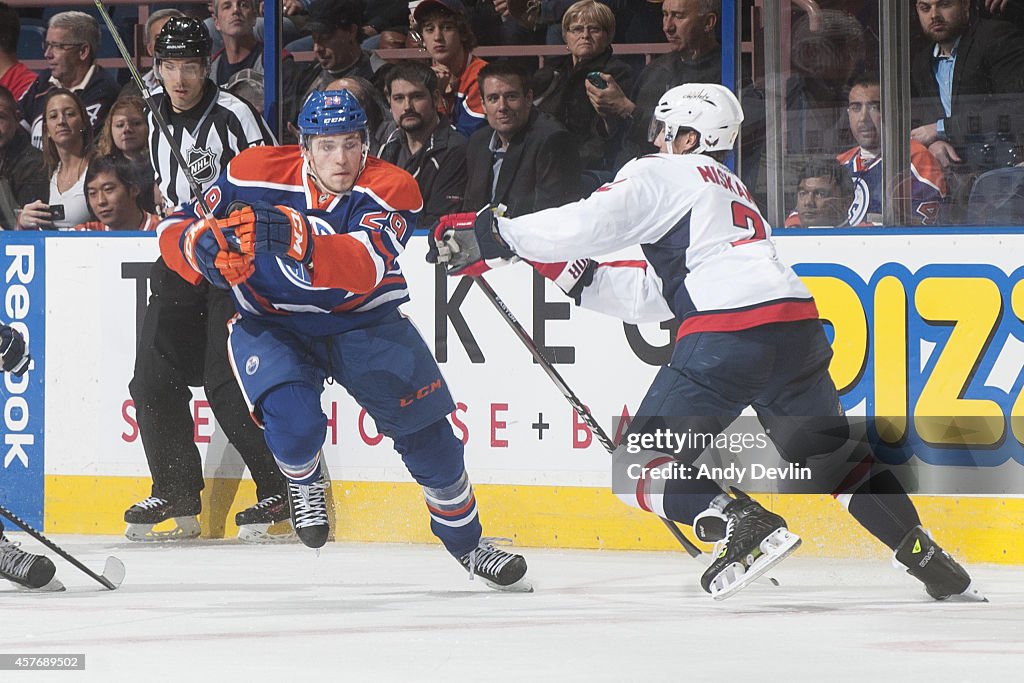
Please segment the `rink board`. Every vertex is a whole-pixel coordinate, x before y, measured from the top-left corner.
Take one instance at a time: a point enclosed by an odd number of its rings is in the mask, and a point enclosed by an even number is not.
[[[1024,380],[1024,290],[1014,256],[1024,250],[1024,236],[1004,231],[950,231],[939,234],[863,231],[779,235],[780,258],[793,264],[812,290],[834,337],[833,375],[851,414],[884,414],[911,436],[918,417],[929,415],[1004,415],[1006,429],[990,443],[961,446],[934,440],[914,454],[942,476],[961,477],[967,461],[1014,483],[1024,472],[1019,398]],[[36,363],[21,385],[3,385],[3,457],[0,461],[0,499],[39,525],[42,520],[50,531],[106,533],[120,532],[123,509],[148,493],[148,473],[127,389],[146,300],[145,274],[157,251],[154,238],[138,234],[41,236],[0,234],[5,293],[1,318],[24,324],[31,336]],[[626,548],[669,548],[673,543],[657,521],[622,505],[608,491],[608,457],[479,291],[438,276],[423,260],[424,240],[417,236],[402,259],[414,299],[404,309],[432,346],[459,405],[451,419],[467,450],[467,466],[478,489],[488,534],[512,535],[526,545]],[[492,273],[490,282],[537,340],[559,361],[559,371],[607,430],[635,409],[672,343],[670,331],[653,324],[637,328],[570,306],[560,294],[521,265]],[[339,539],[430,541],[420,495],[392,448],[340,387],[329,386],[323,397],[330,423],[325,452],[339,506]],[[1024,562],[1012,539],[1020,536],[1021,502],[1012,486],[989,496],[920,497],[925,522],[974,561]],[[252,490],[236,454],[226,444],[200,391],[195,394],[196,440],[207,461],[207,534],[232,533],[230,512],[253,502]],[[771,498],[826,554],[835,554],[841,537],[853,528],[832,500]],[[842,552],[856,556],[878,551],[868,538],[843,545]],[[25,244],[33,249],[34,271],[27,277]]]

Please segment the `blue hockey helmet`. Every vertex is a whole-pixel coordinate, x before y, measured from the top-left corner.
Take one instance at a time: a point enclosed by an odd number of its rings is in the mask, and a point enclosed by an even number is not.
[[[368,131],[368,120],[364,110],[355,97],[347,90],[313,91],[304,104],[298,118],[298,127],[302,137],[360,132],[366,135]]]

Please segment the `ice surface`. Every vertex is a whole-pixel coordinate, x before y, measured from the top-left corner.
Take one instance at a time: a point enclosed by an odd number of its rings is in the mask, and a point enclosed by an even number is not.
[[[161,546],[133,544],[113,537],[57,536],[56,541],[98,572],[109,553],[123,559],[128,574],[121,589],[111,593],[61,559],[54,557],[66,594],[29,594],[0,585],[0,653],[86,654],[85,672],[0,674],[0,680],[195,681],[332,680],[343,681],[667,681],[977,681],[1018,680],[1024,664],[1024,571],[1019,567],[973,566],[973,576],[992,601],[987,604],[934,603],[915,580],[882,562],[801,558],[799,552],[772,571],[782,586],[756,584],[719,604],[696,585],[702,567],[683,553],[524,550],[537,591],[532,594],[497,594],[468,576],[439,546],[329,543],[319,554],[298,545],[244,546],[234,541],[203,541]],[[23,534],[10,534],[35,553],[45,550]]]

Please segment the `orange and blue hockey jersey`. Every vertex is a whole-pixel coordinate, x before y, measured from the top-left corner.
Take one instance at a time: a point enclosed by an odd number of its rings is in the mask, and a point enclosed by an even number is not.
[[[488,63],[478,57],[471,56],[457,84],[452,84],[455,91],[454,103],[450,115],[451,124],[454,129],[466,138],[487,123],[483,107],[482,96],[478,82],[479,72]]]
[[[204,196],[215,218],[225,217],[233,204],[262,202],[294,208],[305,214],[314,232],[311,268],[278,256],[261,254],[255,258],[255,273],[231,291],[241,316],[270,320],[310,336],[324,336],[372,325],[409,299],[407,284],[397,260],[411,236],[423,202],[416,182],[406,171],[370,156],[351,191],[339,196],[317,190],[298,146],[250,147],[235,157]],[[180,243],[185,229],[199,216],[194,201],[163,221],[159,227],[161,252],[168,265],[189,281],[197,284],[202,278],[185,260]]]
[[[881,156],[870,156],[859,146],[837,155],[837,161],[847,167],[854,182],[854,198],[848,213],[848,224],[852,226],[881,225],[882,167]],[[911,199],[911,223],[919,225],[936,225],[943,199],[947,193],[947,187],[942,168],[927,148],[915,141],[911,141],[911,173],[909,188]],[[907,192],[905,183],[899,192]]]

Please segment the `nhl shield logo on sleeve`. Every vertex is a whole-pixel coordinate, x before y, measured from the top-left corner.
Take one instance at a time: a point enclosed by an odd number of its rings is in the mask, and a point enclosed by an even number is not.
[[[251,376],[256,373],[259,367],[260,362],[258,356],[254,355],[249,357],[246,361],[245,366],[245,370],[246,374]]]

